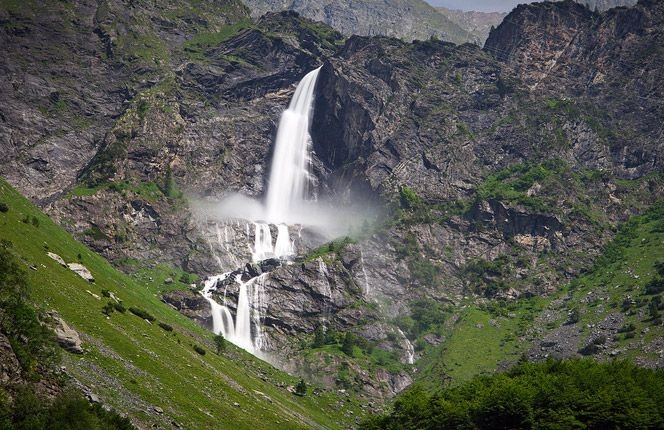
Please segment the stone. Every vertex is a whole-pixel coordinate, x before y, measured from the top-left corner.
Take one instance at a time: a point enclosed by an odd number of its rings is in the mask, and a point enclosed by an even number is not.
[[[57,254],[50,252],[47,253],[47,254],[50,258],[54,260],[59,264],[64,267],[67,267],[67,265],[63,259]]]
[[[12,348],[8,338],[4,334],[0,333],[0,386],[5,386],[14,385],[22,382],[21,371],[21,366]]]
[[[64,349],[70,352],[78,354],[83,354],[82,343],[78,333],[67,324],[56,312],[53,311],[48,314],[51,317],[54,324],[54,330],[58,344]]]
[[[68,268],[76,273],[81,277],[87,281],[91,283],[95,281],[93,276],[89,270],[82,264],[78,263],[71,263],[67,264]]]
[[[170,277],[169,277],[164,280],[164,284],[168,285],[173,283],[174,282],[172,278]]]

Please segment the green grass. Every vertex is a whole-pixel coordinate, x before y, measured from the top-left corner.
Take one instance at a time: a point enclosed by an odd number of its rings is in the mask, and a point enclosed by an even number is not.
[[[466,381],[479,374],[490,374],[496,372],[502,362],[514,363],[527,348],[529,344],[520,340],[536,313],[543,308],[549,299],[534,298],[504,305],[499,305],[487,309],[476,305],[467,305],[460,313],[456,321],[451,320],[442,332],[446,340],[426,356],[420,364],[423,369],[418,378],[424,385],[434,390],[438,388],[443,381],[455,385]]]
[[[27,270],[33,296],[37,305],[46,309],[56,309],[67,322],[83,334],[85,352],[82,356],[65,354],[63,362],[70,374],[93,389],[105,403],[128,415],[142,427],[158,426],[170,428],[172,419],[186,428],[232,428],[236,429],[285,428],[342,428],[348,426],[350,418],[335,405],[338,400],[334,392],[322,391],[320,395],[295,396],[285,390],[285,385],[295,385],[298,380],[229,345],[229,352],[224,356],[214,355],[213,335],[160,301],[160,288],[154,283],[143,283],[118,271],[105,260],[76,241],[6,183],[0,179],[0,200],[8,205],[9,211],[0,214],[0,239],[11,241],[13,250],[26,265],[35,269]],[[105,288],[122,300],[125,307],[142,308],[161,322],[174,327],[172,332],[165,331],[156,324],[150,324],[130,313],[113,312],[108,319],[101,311],[108,299],[101,296]],[[97,283],[91,284],[49,258],[46,251],[57,253],[67,262],[76,261],[80,253],[83,263],[94,275]],[[39,227],[21,222],[26,215],[40,219]],[[343,406],[358,415],[361,410],[351,401]],[[201,346],[209,352],[203,357],[194,351],[193,344]],[[164,414],[146,413],[153,406],[163,408]]]
[[[580,314],[580,323],[584,326],[597,323],[613,313],[624,313],[624,325],[634,325],[637,336],[632,340],[620,336],[619,345],[625,346],[633,342],[664,334],[664,328],[652,324],[647,315],[647,304],[653,298],[645,293],[645,285],[657,276],[655,265],[659,262],[664,262],[664,202],[660,202],[641,215],[633,217],[622,225],[615,238],[606,248],[591,270],[568,285],[565,290],[571,297],[571,303],[577,303]],[[623,309],[623,302],[629,298],[634,302],[627,309]],[[597,300],[583,300],[591,294],[597,296]],[[648,336],[643,336],[642,330],[648,326],[649,330]],[[637,348],[628,353],[633,356],[639,353]]]
[[[242,20],[237,23],[225,26],[220,31],[212,32],[202,32],[195,35],[183,44],[182,48],[187,58],[192,61],[206,61],[205,52],[211,48],[217,46],[233,37],[241,31],[252,27],[251,20]]]

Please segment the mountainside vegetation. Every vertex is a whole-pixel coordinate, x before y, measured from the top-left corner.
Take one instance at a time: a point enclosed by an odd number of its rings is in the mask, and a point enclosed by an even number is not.
[[[32,303],[37,303],[45,312],[55,308],[61,317],[82,335],[84,354],[61,353],[62,376],[76,386],[82,386],[109,405],[127,415],[137,428],[153,426],[195,428],[274,428],[275,424],[280,428],[341,428],[355,417],[339,410],[360,413],[359,405],[349,397],[338,398],[337,393],[316,388],[317,395],[295,396],[286,389],[297,384],[298,379],[280,372],[268,364],[231,345],[221,354],[199,354],[216,350],[213,334],[195,324],[160,300],[160,292],[178,285],[167,285],[151,271],[140,277],[128,276],[116,270],[107,261],[76,241],[2,180],[0,184],[0,201],[7,206],[7,211],[0,213],[0,234],[3,258],[1,264],[3,332],[7,335],[25,373],[55,364],[48,359],[56,351],[50,334],[38,322]],[[96,406],[87,409],[87,403],[72,393],[59,396],[50,407],[30,406],[30,402],[43,404],[26,391],[19,397],[27,403],[16,403],[6,415],[16,420],[17,428],[40,428],[44,425],[49,428],[62,417],[69,417],[63,428],[78,428],[87,421],[93,427],[114,421]],[[89,282],[48,256],[49,252],[57,254],[66,262],[81,262],[94,276],[94,283]],[[29,418],[44,424],[21,424],[22,415],[29,412]],[[103,312],[108,303],[123,306],[113,312]],[[39,225],[21,222],[25,216],[39,220]],[[30,290],[29,302],[25,302],[25,288]],[[169,326],[172,330],[163,329],[156,321]]]
[[[111,407],[138,428],[352,428],[369,412],[388,413],[363,425],[385,428],[449,425],[484,427],[494,391],[506,399],[504,428],[555,421],[542,409],[544,395],[586,371],[588,387],[570,385],[570,396],[554,411],[572,427],[595,426],[610,414],[592,401],[580,401],[592,387],[607,391],[622,381],[654,380],[647,390],[658,390],[661,372],[638,369],[663,367],[664,148],[662,144],[664,59],[664,2],[641,0],[632,7],[598,12],[572,1],[521,4],[490,32],[484,48],[438,32],[442,16],[420,1],[354,2],[350,17],[339,2],[253,2],[271,8],[306,8],[311,13],[269,12],[259,17],[240,1],[0,0],[0,234],[9,290],[3,290],[0,326],[22,379],[40,379],[48,368],[83,395],[35,392],[43,407],[35,408],[41,426],[70,408],[103,428],[107,418],[94,403]],[[251,209],[266,196],[279,119],[304,75],[319,67],[311,116],[309,196],[335,209],[330,230],[307,225],[290,225],[294,256],[254,261],[260,220],[235,218],[235,209]],[[260,343],[262,361],[210,331],[214,323],[209,297],[237,316],[241,296],[252,305],[250,335]],[[635,402],[607,419],[647,427],[662,417],[632,385]],[[65,322],[80,339],[58,355],[44,322]],[[1,399],[9,421],[27,407]],[[20,267],[29,296],[12,275]],[[403,36],[420,24],[424,37]],[[603,386],[594,376],[616,372]],[[382,35],[391,28],[407,41]],[[275,239],[281,226],[264,226]],[[217,278],[215,290],[200,292]]]
[[[583,428],[601,429],[614,428],[659,428],[664,420],[664,372],[660,370],[643,369],[627,362],[599,363],[587,360],[549,361],[541,363],[519,364],[508,371],[497,375],[476,377],[461,385],[430,395],[417,387],[410,388],[396,402],[390,415],[370,418],[362,424],[361,429],[470,429],[560,429]]]

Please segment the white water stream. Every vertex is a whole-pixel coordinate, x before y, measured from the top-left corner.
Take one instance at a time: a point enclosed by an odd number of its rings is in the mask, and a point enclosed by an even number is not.
[[[311,139],[309,133],[310,119],[316,81],[320,67],[307,74],[298,85],[287,109],[282,114],[278,128],[263,217],[264,221],[254,221],[254,242],[252,250],[252,262],[257,263],[269,258],[287,258],[295,254],[295,250],[290,235],[287,223],[296,218],[305,201],[310,180],[311,148]],[[265,274],[243,282],[240,275],[236,275],[235,282],[239,287],[237,309],[235,319],[225,301],[226,294],[224,290],[224,305],[217,303],[212,294],[217,291],[219,283],[225,281],[231,276],[231,272],[208,278],[205,282],[202,294],[210,304],[212,310],[213,330],[238,346],[255,355],[259,353],[265,344],[261,324],[266,306],[266,299],[264,290]],[[277,238],[274,242],[269,224],[277,225]],[[224,241],[228,252],[228,231],[224,228]],[[217,226],[217,241],[222,243],[222,233]],[[249,236],[249,225],[247,225],[247,236]]]

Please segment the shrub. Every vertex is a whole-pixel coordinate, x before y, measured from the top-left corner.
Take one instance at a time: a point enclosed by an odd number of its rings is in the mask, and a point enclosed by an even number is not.
[[[197,345],[194,345],[193,348],[198,354],[202,355],[202,356],[206,354],[206,351],[201,347]]]
[[[300,379],[295,388],[295,394],[299,396],[303,396],[306,395],[307,390],[307,386],[305,381],[302,379]]]
[[[314,338],[311,345],[311,348],[318,348],[322,347],[325,343],[325,331],[324,326],[320,325],[315,329],[314,334]]]
[[[347,355],[352,357],[353,355],[353,350],[356,342],[355,341],[355,336],[350,332],[346,332],[346,333],[343,340],[341,350]]]
[[[9,208],[7,204],[3,202],[0,202],[0,212],[4,213],[8,212]]]
[[[449,388],[432,395],[416,384],[395,400],[392,412],[388,415],[370,417],[359,426],[361,430],[374,430],[463,428],[492,429],[523,428],[559,429],[578,428],[658,428],[664,416],[664,370],[643,369],[626,362],[598,363],[591,360],[557,361],[551,360],[543,363],[521,363],[506,373],[478,376],[456,387]]]
[[[103,297],[105,297],[110,298],[111,296],[110,291],[107,289],[102,289],[101,293]]]
[[[142,309],[134,307],[129,307],[129,311],[135,315],[143,319],[150,321],[150,322],[155,321],[155,318],[150,314],[146,311]]]
[[[107,302],[102,308],[102,313],[106,315],[106,316],[110,316],[114,311],[115,309],[112,302]]]
[[[216,347],[217,354],[219,355],[224,352],[225,352],[227,345],[226,346],[226,341],[223,335],[220,334],[216,334],[214,338],[214,342]]]
[[[168,332],[172,332],[173,331],[173,327],[163,322],[159,322],[158,325],[164,330]]]
[[[126,312],[126,308],[124,307],[122,303],[114,303],[113,305],[115,310],[121,313],[125,313]]]

